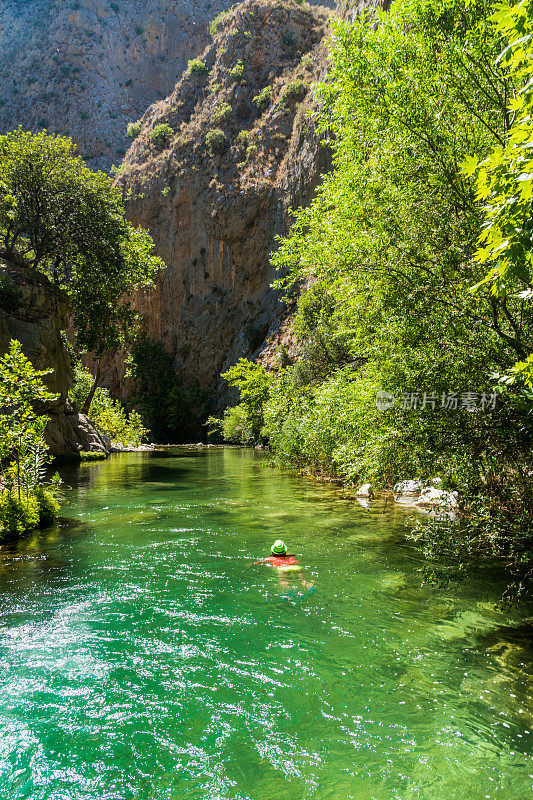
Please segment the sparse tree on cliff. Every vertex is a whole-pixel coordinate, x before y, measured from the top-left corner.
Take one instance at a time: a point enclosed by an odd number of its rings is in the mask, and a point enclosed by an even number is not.
[[[113,186],[110,178],[102,172],[92,172],[75,152],[75,145],[70,139],[42,132],[34,135],[20,129],[0,137],[0,254],[28,268],[43,272],[68,292],[79,346],[95,354],[97,367],[94,384],[82,409],[87,413],[99,382],[101,358],[105,350],[119,345],[131,327],[134,315],[127,298],[133,290],[152,286],[156,275],[163,264],[153,253],[154,242],[145,230],[133,226],[126,220],[122,192]]]

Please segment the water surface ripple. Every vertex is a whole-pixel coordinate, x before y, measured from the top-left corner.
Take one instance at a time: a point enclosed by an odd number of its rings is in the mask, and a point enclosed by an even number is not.
[[[493,589],[480,584],[438,589],[421,586],[419,553],[401,539],[401,517],[367,512],[340,498],[336,491],[264,466],[257,453],[230,449],[124,455],[69,471],[68,518],[58,526],[0,551],[0,799],[63,800],[442,800],[523,800],[531,795],[533,768],[531,653],[527,630],[495,609]],[[278,536],[286,539],[307,567],[303,579],[281,580],[272,568],[250,565]]]

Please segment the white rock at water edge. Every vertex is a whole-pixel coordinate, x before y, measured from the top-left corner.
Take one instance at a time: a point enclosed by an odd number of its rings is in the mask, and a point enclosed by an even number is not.
[[[356,497],[360,497],[373,498],[374,494],[371,483],[365,483],[358,488],[356,492]]]
[[[428,485],[422,492],[415,505],[424,506],[433,506],[455,508],[458,506],[458,491],[449,492],[443,489],[439,489]]]
[[[423,490],[423,486],[421,482],[416,480],[403,480],[394,485],[394,489],[393,490],[395,495],[404,496],[416,496],[420,494]]]

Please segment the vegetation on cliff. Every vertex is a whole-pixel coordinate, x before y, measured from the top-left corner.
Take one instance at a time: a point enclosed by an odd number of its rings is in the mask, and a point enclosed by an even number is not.
[[[49,483],[45,479],[44,468],[48,462],[48,448],[43,437],[47,418],[37,414],[36,404],[54,400],[55,396],[48,391],[42,380],[49,372],[36,370],[22,352],[20,343],[12,339],[9,351],[0,360],[0,467],[1,475],[0,498],[0,540],[51,523],[59,511],[60,479],[56,475]]]
[[[447,520],[439,520],[421,532],[429,556],[450,556],[464,564],[476,564],[481,556],[501,558],[510,569],[516,592],[524,592],[532,573],[532,390],[527,371],[533,346],[530,263],[531,250],[530,87],[531,58],[521,57],[517,69],[517,47],[532,48],[527,7],[502,6],[496,16],[489,0],[401,0],[377,21],[335,22],[328,79],[318,89],[324,104],[321,125],[335,136],[334,171],[324,179],[313,205],[296,213],[291,234],[281,242],[273,260],[283,276],[278,283],[290,297],[301,291],[292,328],[298,343],[298,357],[269,380],[267,396],[254,406],[244,401],[266,382],[252,365],[227,378],[242,392],[243,403],[226,415],[226,425],[240,413],[245,431],[256,431],[259,418],[265,421],[256,439],[268,439],[279,462],[335,478],[351,485],[368,480],[385,487],[404,477],[429,479],[438,474],[447,486],[459,489],[468,523],[457,529]]]
[[[44,273],[68,294],[78,350],[92,351],[96,360],[95,377],[82,405],[87,414],[100,380],[100,364],[104,352],[120,345],[132,334],[136,319],[129,300],[132,290],[152,286],[157,272],[164,264],[152,254],[154,245],[150,235],[140,227],[134,227],[125,218],[123,193],[112,185],[111,179],[103,173],[90,171],[75,151],[74,143],[69,139],[44,133],[34,135],[19,129],[0,138],[0,254],[21,267]]]

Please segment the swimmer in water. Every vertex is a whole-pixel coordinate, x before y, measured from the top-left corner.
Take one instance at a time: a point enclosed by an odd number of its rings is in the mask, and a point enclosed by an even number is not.
[[[289,585],[289,578],[291,573],[296,577],[305,588],[313,587],[313,583],[304,579],[301,566],[299,566],[299,562],[294,555],[288,553],[286,544],[281,540],[277,539],[271,547],[271,555],[260,559],[255,564],[264,563],[269,564],[277,569],[280,580],[280,585],[285,586]]]

